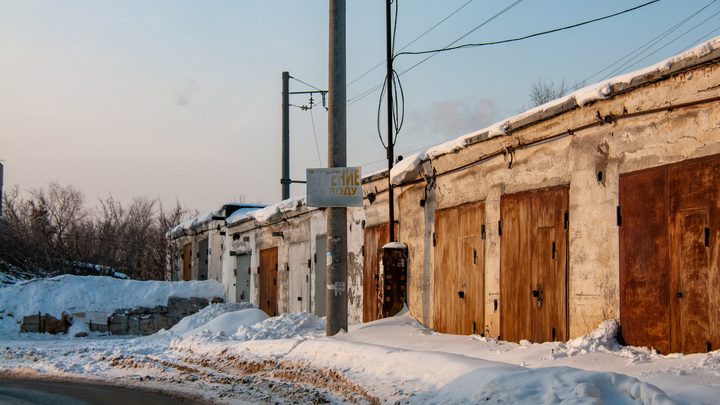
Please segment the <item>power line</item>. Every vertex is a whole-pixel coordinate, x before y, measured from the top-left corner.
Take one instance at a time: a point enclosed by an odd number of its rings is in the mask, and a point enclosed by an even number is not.
[[[449,15],[433,26],[414,39],[402,48],[399,50],[401,51],[405,49],[430,32],[436,28],[469,4],[475,0],[470,0]],[[356,82],[377,68],[387,62],[383,60],[379,63],[363,74],[346,85],[349,86]],[[374,88],[373,87],[373,91],[378,88],[378,87]]]
[[[441,52],[467,48],[477,47],[501,44],[520,41],[581,26],[611,18],[648,6],[662,0],[654,0],[626,10],[606,16],[567,26],[541,32],[521,37],[491,42],[466,44],[453,47],[450,46],[489,22],[516,5],[523,0],[518,0],[494,16],[449,45],[444,48],[417,52],[399,52],[395,57],[402,55],[411,55],[432,54],[399,74],[403,75]],[[378,85],[356,97],[348,101],[348,105],[356,102],[382,87],[382,85]]]
[[[683,52],[687,51],[689,49],[694,46],[698,43],[705,40],[708,36],[712,36],[716,32],[720,30],[720,26],[712,31],[700,37],[700,39],[696,40],[689,45],[687,47],[683,49]]]
[[[438,53],[448,51],[460,49],[477,47],[515,42],[552,33],[570,29],[600,21],[614,17],[636,10],[660,1],[662,0],[653,0],[643,4],[617,13],[579,23],[571,25],[524,36],[510,39],[483,43],[474,43],[461,45],[457,46],[431,50],[414,52],[402,52],[397,54],[396,57],[402,55],[412,55],[433,54],[433,56]]]
[[[323,167],[323,165],[319,149],[318,141],[316,131],[312,109],[312,105],[311,104],[310,112],[314,137],[315,139],[316,148],[320,165],[320,167]]]
[[[292,76],[290,76],[290,78],[297,81],[322,93],[327,92],[316,87],[298,79]]]
[[[587,81],[592,78],[611,67],[634,54],[637,53],[637,54],[614,70],[601,78],[603,80],[613,76],[618,72],[625,68],[628,64],[654,46],[697,15],[717,0],[712,1],[694,13],[684,19],[677,24],[628,54],[619,60],[597,73],[584,80]],[[636,53],[641,50],[642,52]]]
[[[499,12],[471,30],[446,46],[446,48],[456,43],[490,22],[525,0],[517,0],[512,4]],[[366,91],[355,97],[348,100],[348,106],[371,94],[378,89],[383,88],[384,84],[380,84]],[[397,75],[400,76],[404,74],[433,57],[436,53],[419,62]],[[392,57],[394,58],[401,54],[405,54],[408,52],[402,52]],[[461,8],[468,4],[469,2],[464,5]],[[659,1],[661,0],[654,0]]]
[[[626,68],[629,69],[653,55],[671,44],[684,36],[697,28],[701,25],[705,23],[719,14],[720,12],[718,12],[713,15],[682,34],[666,44],[657,49],[643,58],[637,61],[631,65]]]

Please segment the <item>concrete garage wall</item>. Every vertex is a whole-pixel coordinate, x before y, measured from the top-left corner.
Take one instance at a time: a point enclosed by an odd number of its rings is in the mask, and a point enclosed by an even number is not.
[[[619,286],[619,245],[616,212],[618,204],[618,179],[621,174],[720,153],[720,77],[719,52],[709,54],[677,60],[665,69],[644,74],[612,85],[606,97],[581,106],[572,98],[506,121],[503,133],[493,134],[493,129],[467,136],[443,152],[425,159],[396,180],[395,197],[400,241],[408,245],[408,304],[412,314],[426,326],[433,329],[435,308],[434,284],[435,274],[433,239],[435,211],[477,201],[485,202],[485,292],[485,335],[496,337],[502,333],[500,326],[503,309],[493,305],[500,294],[501,257],[499,228],[502,196],[557,186],[569,186],[567,316],[570,338],[589,333],[605,319],[620,319]],[[387,223],[387,176],[387,172],[363,179],[366,226]]]
[[[317,238],[326,236],[327,222],[325,209],[307,208],[304,198],[287,200],[228,224],[224,229],[226,233],[224,243],[226,247],[223,260],[223,274],[234,274],[234,256],[240,254],[251,254],[251,289],[250,302],[257,305],[259,301],[259,279],[258,272],[260,252],[270,248],[277,248],[278,260],[277,285],[277,313],[290,313],[297,309],[297,294],[303,290],[297,286],[291,286],[291,268],[306,266],[307,258],[311,260],[308,281],[300,280],[308,285],[311,313],[318,314],[318,308],[325,308],[326,302],[316,302],[316,279],[318,272],[326,272],[326,264],[325,252],[317,252]],[[350,323],[362,322],[362,253],[364,214],[362,209],[348,208],[348,315]],[[228,300],[235,300],[235,275],[231,279],[222,281],[228,288]],[[297,251],[299,246],[303,246],[302,251],[308,253],[310,257],[290,258],[290,250]],[[302,263],[290,263],[291,260],[301,260]],[[308,308],[303,302],[302,309]]]

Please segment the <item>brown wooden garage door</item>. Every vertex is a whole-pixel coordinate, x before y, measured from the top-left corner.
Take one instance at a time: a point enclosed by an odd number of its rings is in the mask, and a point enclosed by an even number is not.
[[[688,353],[706,352],[720,348],[719,324],[720,290],[718,262],[720,223],[720,157],[715,156],[623,175],[620,178],[618,221],[620,226],[620,300],[622,335],[627,344],[653,347],[661,353],[679,352]]]
[[[501,221],[499,225],[501,241],[500,301],[501,339],[509,341],[518,341],[525,339],[535,342],[562,340],[567,339],[567,232],[568,186],[550,188],[508,195],[501,197]]]
[[[277,279],[278,251],[277,247],[272,248],[266,249],[260,251],[259,275],[259,308],[265,312],[270,316],[277,316]]]
[[[192,259],[191,248],[191,244],[189,243],[184,245],[183,250],[183,281],[191,281],[191,265]]]
[[[435,218],[435,229],[434,304],[434,327],[438,332],[456,334],[484,334],[484,319],[484,247],[482,229],[484,221],[484,203],[473,203],[437,211]]]

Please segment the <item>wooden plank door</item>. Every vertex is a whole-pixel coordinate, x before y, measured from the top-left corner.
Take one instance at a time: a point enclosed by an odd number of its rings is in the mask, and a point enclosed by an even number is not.
[[[265,312],[270,316],[277,316],[277,281],[278,251],[277,247],[265,249],[260,251],[259,276],[259,308]]]
[[[236,302],[249,302],[250,296],[251,266],[251,254],[242,254],[237,256],[236,257],[235,280],[236,298]]]
[[[567,336],[567,234],[568,186],[561,186],[552,188],[508,195],[501,197],[501,215],[500,232],[501,242],[500,301],[501,335],[503,340],[518,341],[525,339],[538,342],[565,340]]]
[[[473,203],[460,206],[459,211],[460,231],[459,238],[460,248],[458,283],[458,291],[463,291],[463,298],[458,298],[459,314],[459,327],[457,333],[465,335],[474,334],[484,334],[484,298],[485,294],[484,281],[484,245],[483,235],[481,230],[484,222],[484,203]]]
[[[436,331],[443,333],[457,333],[459,316],[458,299],[459,286],[458,273],[458,246],[459,222],[457,209],[436,210],[435,221],[435,241],[434,294],[434,327]]]
[[[435,222],[435,269],[434,284],[435,330],[445,333],[470,335],[484,333],[484,247],[482,229],[484,218],[484,203],[471,203],[460,206],[437,211]]]
[[[289,313],[296,313],[304,311],[310,313],[309,283],[310,259],[310,241],[290,244],[288,257],[289,273]]]
[[[500,336],[503,340],[518,342],[523,339],[531,339],[531,310],[534,303],[531,285],[532,281],[531,264],[531,207],[532,193],[518,193],[501,197],[501,221],[499,225],[501,245],[500,294]]]
[[[377,250],[389,242],[389,224],[379,225],[365,228],[364,233],[363,290],[363,322],[368,322],[380,319],[379,315],[382,309],[382,302],[378,302],[379,274],[379,261],[381,258]]]
[[[183,246],[183,281],[189,281],[192,279],[191,268],[192,259],[191,244],[189,243]]]
[[[565,186],[551,189],[539,191],[533,194],[533,203],[532,218],[534,234],[534,239],[532,255],[532,278],[533,296],[537,309],[533,308],[532,323],[532,342],[563,341],[568,337],[566,328],[567,322],[567,237],[565,216],[567,212],[568,190]]]

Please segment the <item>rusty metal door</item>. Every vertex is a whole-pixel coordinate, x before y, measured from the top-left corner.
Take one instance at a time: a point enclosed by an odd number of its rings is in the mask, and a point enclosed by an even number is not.
[[[617,210],[620,239],[620,301],[622,336],[626,344],[653,347],[661,353],[679,352],[694,353],[715,350],[720,346],[719,326],[720,320],[720,285],[718,263],[720,219],[720,155],[623,175],[620,178],[620,205]]]
[[[434,286],[435,330],[443,333],[462,334],[482,334],[484,330],[484,247],[483,241],[484,203],[473,203],[437,211],[435,221],[435,267]]]
[[[673,238],[674,245],[672,251],[676,254],[677,276],[676,280],[677,286],[670,291],[676,291],[671,308],[672,332],[671,343],[673,351],[677,351],[685,353],[696,353],[709,351],[712,346],[710,328],[710,305],[708,284],[709,280],[708,267],[709,262],[708,250],[705,245],[705,230],[708,226],[708,210],[693,210],[678,213],[677,224],[677,236]]]
[[[270,316],[277,316],[277,281],[278,251],[277,247],[265,249],[260,251],[259,276],[259,308],[265,312]]]
[[[389,242],[389,224],[379,225],[365,228],[364,233],[364,238],[363,283],[363,322],[369,322],[379,319],[378,315],[381,310],[382,302],[378,301],[379,262],[381,258],[377,250]]]
[[[567,339],[567,252],[568,186],[561,186],[552,188],[507,195],[501,197],[501,220],[499,227],[501,242],[500,300],[501,336],[503,340],[518,341],[525,339],[537,342],[563,340]]]
[[[191,281],[191,267],[192,259],[191,248],[191,244],[189,243],[183,246],[183,281]]]
[[[669,265],[667,169],[663,168],[633,173],[620,176],[618,217],[620,248],[620,314],[623,340],[627,345],[648,346],[653,347],[662,353],[668,353],[670,348],[668,332],[670,328],[670,318],[668,305],[670,272]]]
[[[718,213],[720,215],[720,155],[705,159],[695,160],[668,167],[670,247],[670,263],[671,273],[669,297],[671,326],[670,344],[672,352],[695,353],[708,352],[719,348],[718,326],[720,301],[718,295],[718,264],[717,235],[720,230]]]

